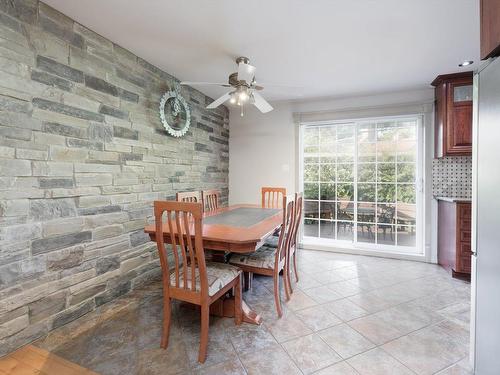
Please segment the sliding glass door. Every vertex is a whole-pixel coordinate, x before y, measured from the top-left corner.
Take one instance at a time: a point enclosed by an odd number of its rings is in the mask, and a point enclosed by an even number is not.
[[[405,117],[362,120],[360,121],[301,125],[301,181],[305,197],[303,243],[318,243],[323,245],[350,246],[368,249],[408,253],[422,253],[419,241],[420,230],[419,219],[421,198],[417,182],[421,181],[420,152],[420,117]]]

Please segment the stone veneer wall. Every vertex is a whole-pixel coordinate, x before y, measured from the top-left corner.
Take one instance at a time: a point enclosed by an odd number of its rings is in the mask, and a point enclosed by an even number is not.
[[[159,96],[175,82],[174,78],[147,62],[36,0],[0,0],[0,356],[35,339],[117,297],[159,275],[156,247],[143,232],[143,226],[152,219],[152,201],[159,199],[173,199],[176,191],[218,188],[222,191],[222,205],[228,201],[228,148],[229,124],[227,107],[209,111],[203,108],[211,99],[190,88],[181,89],[192,109],[192,126],[187,136],[179,139],[168,136],[162,128],[158,114]]]

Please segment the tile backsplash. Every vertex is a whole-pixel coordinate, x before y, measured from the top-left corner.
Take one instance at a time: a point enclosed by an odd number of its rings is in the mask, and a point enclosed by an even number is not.
[[[472,160],[471,156],[455,156],[451,157],[445,157],[433,160],[432,177],[433,195],[436,196],[455,198],[466,198],[470,199],[472,196]]]

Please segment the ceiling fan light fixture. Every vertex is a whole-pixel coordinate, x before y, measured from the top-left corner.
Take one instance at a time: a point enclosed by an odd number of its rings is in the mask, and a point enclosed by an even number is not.
[[[243,102],[245,102],[249,100],[249,96],[247,92],[246,91],[242,91],[239,95],[239,100]]]
[[[236,104],[237,102],[236,93],[233,92],[231,95],[231,97],[229,101],[232,104]]]
[[[227,83],[195,82],[190,82],[184,81],[180,83],[183,85],[213,85],[232,88],[232,89],[206,106],[207,109],[214,109],[227,102],[240,108],[241,117],[243,114],[243,107],[249,104],[254,106],[262,113],[266,113],[274,109],[262,96],[259,92],[265,88],[256,84],[255,74],[256,68],[249,64],[249,59],[244,57],[240,57],[235,60],[238,67],[238,71],[230,74]]]

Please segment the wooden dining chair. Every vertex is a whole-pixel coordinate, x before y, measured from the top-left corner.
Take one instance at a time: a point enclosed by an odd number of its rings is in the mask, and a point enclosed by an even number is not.
[[[200,192],[201,191],[190,191],[186,192],[177,192],[176,195],[176,201],[181,202],[202,203],[202,196]]]
[[[219,208],[219,204],[220,192],[219,190],[214,189],[212,190],[206,190],[202,191],[202,198],[204,210],[206,212],[211,212],[215,211]]]
[[[286,188],[278,187],[261,187],[262,208],[283,208],[282,205],[283,199],[286,195]]]
[[[201,203],[190,203],[170,201],[154,201],[155,225],[155,237],[157,244],[162,272],[163,294],[163,325],[161,347],[166,349],[168,345],[171,320],[171,300],[175,299],[198,305],[201,309],[201,335],[198,359],[201,363],[205,362],[208,342],[209,318],[209,309],[211,304],[229,291],[234,288],[235,304],[235,322],[238,326],[242,321],[241,272],[237,267],[222,263],[210,263],[205,261],[202,236],[202,221],[203,215]],[[164,232],[169,232],[166,236],[171,246],[165,247]],[[167,217],[164,225],[163,221],[163,215]]]
[[[292,230],[294,201],[290,200],[287,205],[287,197],[283,195],[282,206],[284,211],[278,243],[278,248],[271,247],[264,245],[253,253],[249,254],[233,254],[230,259],[229,263],[237,266],[242,270],[251,274],[256,274],[273,277],[274,285],[274,296],[278,317],[282,317],[282,311],[280,297],[279,280],[280,272],[283,271],[283,276],[286,299],[290,300],[290,293],[288,289],[287,274],[287,261],[288,247]]]
[[[293,291],[291,284],[290,273],[290,266],[293,257],[293,265],[296,282],[300,281],[299,280],[297,264],[297,259],[296,261],[298,243],[299,229],[302,221],[303,205],[303,193],[295,193],[295,200],[293,217],[292,232],[290,236],[290,242],[288,248],[288,254],[287,259],[288,261],[287,268],[288,269],[287,276],[288,287],[291,293]]]

